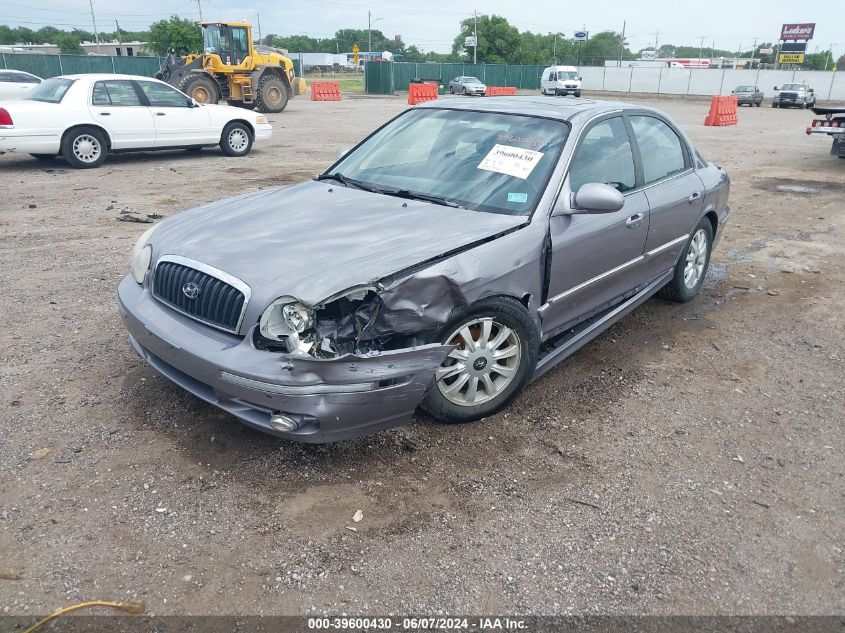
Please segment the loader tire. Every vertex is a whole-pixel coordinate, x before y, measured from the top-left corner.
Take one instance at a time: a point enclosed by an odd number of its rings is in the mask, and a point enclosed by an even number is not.
[[[181,81],[179,89],[183,92],[201,104],[216,104],[220,98],[220,93],[215,81],[205,75],[197,73],[191,73]]]
[[[289,98],[288,88],[280,78],[274,75],[266,74],[259,80],[258,88],[255,98],[255,109],[263,113],[278,113],[283,111],[287,105]]]

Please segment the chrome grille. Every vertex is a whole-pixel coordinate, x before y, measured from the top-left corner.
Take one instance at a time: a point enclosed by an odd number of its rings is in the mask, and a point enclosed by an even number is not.
[[[249,295],[249,288],[242,282],[222,272],[201,263],[173,256],[165,256],[160,259],[155,269],[152,292],[156,299],[185,315],[213,327],[232,333],[238,332]]]

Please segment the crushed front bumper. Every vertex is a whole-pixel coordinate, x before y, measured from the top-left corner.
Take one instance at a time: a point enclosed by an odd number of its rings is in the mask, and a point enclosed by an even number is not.
[[[435,344],[365,356],[345,356],[330,360],[258,350],[251,345],[252,335],[241,337],[220,332],[173,311],[154,299],[148,290],[127,275],[118,286],[118,303],[121,317],[136,351],[161,374],[198,397],[232,414],[248,425],[271,434],[301,442],[320,443],[350,439],[402,424],[408,420],[432,382],[435,371],[453,347]],[[296,431],[284,432],[270,426],[273,413],[281,413],[302,423]]]

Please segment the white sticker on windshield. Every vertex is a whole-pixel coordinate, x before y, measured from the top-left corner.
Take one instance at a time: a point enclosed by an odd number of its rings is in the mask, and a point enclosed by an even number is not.
[[[540,152],[507,145],[496,144],[478,165],[479,169],[500,173],[523,179],[527,179],[544,154]]]

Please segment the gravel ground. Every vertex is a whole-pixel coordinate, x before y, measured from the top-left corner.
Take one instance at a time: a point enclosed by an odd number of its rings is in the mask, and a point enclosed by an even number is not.
[[[122,216],[170,215],[207,201],[313,176],[330,163],[336,152],[405,107],[401,97],[313,103],[299,97],[274,121],[274,139],[243,159],[226,158],[216,151],[122,155],[89,172],[11,155],[0,156],[0,286],[4,327],[0,335],[0,608],[9,615],[41,613],[84,600],[141,597],[155,614],[464,613],[836,614],[845,611],[843,400],[845,162],[828,156],[829,142],[802,133],[811,115],[800,110],[742,109],[738,127],[704,128],[707,105],[703,100],[634,97],[667,110],[688,131],[704,155],[725,166],[733,178],[732,217],[700,298],[682,307],[653,299],[526,390],[509,409],[476,425],[443,426],[419,413],[411,425],[352,442],[326,446],[294,445],[253,431],[159,377],[133,354],[116,312],[115,287],[128,268],[128,252],[145,225],[117,221]]]

